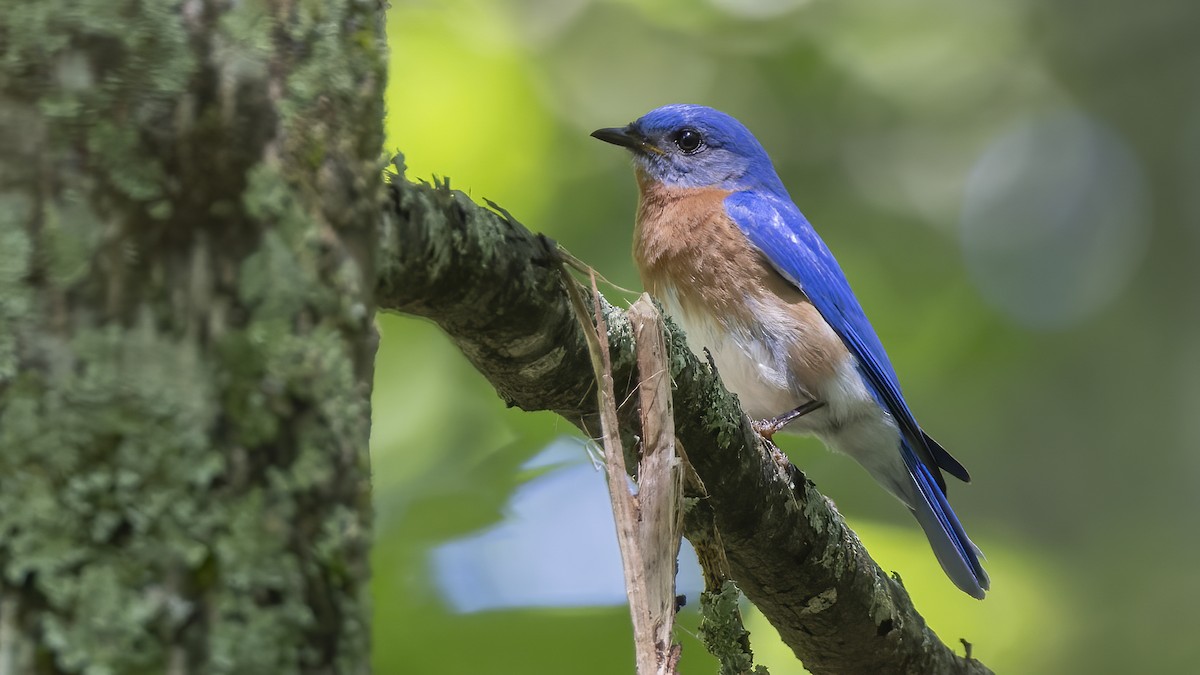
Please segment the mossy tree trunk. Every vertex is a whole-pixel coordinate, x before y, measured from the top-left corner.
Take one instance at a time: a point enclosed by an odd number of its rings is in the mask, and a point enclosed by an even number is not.
[[[373,245],[378,209],[384,63],[380,4],[375,0],[234,3],[215,0],[0,0],[0,673],[360,673],[368,670],[367,554],[370,530],[368,480],[369,397],[375,346]]]

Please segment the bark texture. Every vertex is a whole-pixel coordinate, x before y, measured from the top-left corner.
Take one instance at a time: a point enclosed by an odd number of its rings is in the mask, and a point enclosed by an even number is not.
[[[384,55],[381,9],[375,0],[330,0],[319,3],[221,2],[217,0],[1,0],[0,5],[0,673],[362,673],[368,670],[367,553],[370,533],[368,478],[369,396],[375,347],[372,248],[377,233]]]
[[[874,563],[832,505],[782,455],[763,444],[709,365],[698,362],[686,347],[682,333],[669,324],[667,337],[674,398],[677,437],[704,485],[734,580],[771,622],[809,670],[816,673],[990,673],[980,662],[955,655],[924,623],[901,584]],[[527,410],[552,410],[587,430],[596,430],[594,379],[584,335],[574,317],[557,268],[561,259],[552,241],[530,233],[507,214],[480,209],[461,193],[397,179],[391,185],[383,240],[377,301],[380,308],[423,316],[437,322],[495,387],[502,400]],[[635,358],[630,327],[622,312],[604,305],[617,401],[630,401]],[[633,403],[621,411],[624,433],[635,433],[638,422]],[[691,536],[695,521],[689,518],[684,531]]]

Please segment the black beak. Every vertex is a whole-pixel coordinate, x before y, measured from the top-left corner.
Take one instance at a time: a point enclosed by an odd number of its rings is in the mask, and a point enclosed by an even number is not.
[[[660,150],[638,132],[628,126],[623,128],[603,128],[592,132],[591,136],[605,142],[624,147],[641,154],[656,153],[661,154]]]

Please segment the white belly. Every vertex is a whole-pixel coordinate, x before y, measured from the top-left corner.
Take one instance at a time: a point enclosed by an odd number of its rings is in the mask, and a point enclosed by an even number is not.
[[[738,396],[744,411],[754,419],[771,418],[791,411],[815,397],[827,405],[792,422],[784,431],[817,435],[829,446],[854,458],[891,492],[906,503],[910,500],[908,481],[899,449],[898,430],[890,415],[880,407],[865,385],[852,357],[839,365],[832,376],[817,382],[798,382],[786,362],[788,341],[794,339],[798,331],[789,331],[786,322],[762,322],[762,326],[780,326],[778,330],[726,324],[706,312],[685,312],[671,292],[660,298],[669,316],[686,332],[689,346],[699,359],[706,361],[704,350],[708,350],[727,389]]]
[[[819,432],[824,428],[878,408],[850,357],[834,368],[832,376],[816,381],[801,381],[786,360],[803,331],[790,325],[786,316],[764,316],[753,325],[745,325],[733,320],[719,320],[705,311],[685,311],[673,292],[667,292],[661,300],[667,312],[686,332],[690,349],[703,361],[705,348],[711,354],[726,388],[736,394],[748,415],[758,419],[773,417],[789,412],[815,397],[826,402],[826,407],[801,418],[789,426],[789,430],[799,432]]]
[[[668,303],[667,310],[687,335],[689,346],[701,361],[706,361],[704,350],[708,350],[727,389],[738,396],[744,411],[753,418],[761,419],[783,414],[805,403],[808,399],[793,382],[785,362],[774,351],[768,336],[754,336],[748,328],[729,330],[710,315],[686,314],[678,307]]]

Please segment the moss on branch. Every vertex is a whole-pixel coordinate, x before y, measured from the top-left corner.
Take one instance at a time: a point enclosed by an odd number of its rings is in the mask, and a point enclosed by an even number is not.
[[[709,365],[696,361],[679,330],[669,323],[667,334],[678,437],[704,485],[735,581],[766,617],[809,670],[815,673],[989,673],[984,664],[957,655],[927,627],[901,584],[876,565],[835,509],[796,468],[758,439],[734,397],[726,391]],[[584,429],[594,429],[594,380],[584,337],[573,316],[556,268],[562,261],[552,241],[531,233],[506,213],[482,209],[460,193],[442,187],[411,183],[398,176],[390,184],[376,300],[381,309],[425,316],[438,324],[491,383],[505,402],[529,410],[553,410]],[[617,400],[634,401],[629,391],[634,354],[629,325],[623,313],[605,305]],[[626,435],[637,429],[637,416],[628,403],[621,416]]]

